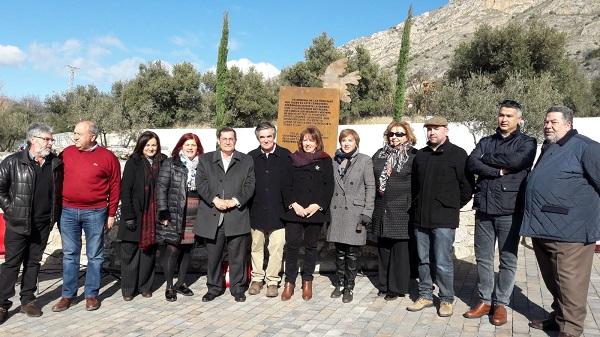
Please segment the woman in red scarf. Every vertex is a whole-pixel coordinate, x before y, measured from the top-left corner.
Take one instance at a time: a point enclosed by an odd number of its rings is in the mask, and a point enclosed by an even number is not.
[[[161,153],[159,137],[153,132],[146,131],[138,138],[133,154],[126,163],[123,174],[121,189],[121,224],[118,231],[118,239],[122,240],[120,245],[122,294],[125,301],[130,301],[137,293],[141,293],[143,297],[151,297],[154,277],[154,271],[156,251],[155,230],[157,222],[156,194],[155,190],[157,178],[162,161],[167,157]]]
[[[317,244],[323,224],[330,221],[330,212],[329,207],[333,193],[334,183],[332,160],[330,156],[323,151],[323,143],[321,133],[316,127],[312,126],[302,131],[298,143],[298,150],[291,155],[293,168],[290,177],[291,181],[284,191],[284,200],[287,211],[281,218],[286,222],[285,233],[286,242],[285,251],[285,284],[281,299],[285,301],[290,299],[294,292],[295,283],[298,273],[298,255],[300,247],[304,242],[304,261],[301,269],[302,285],[302,298],[309,301],[312,297],[312,288],[313,274],[317,258]]]

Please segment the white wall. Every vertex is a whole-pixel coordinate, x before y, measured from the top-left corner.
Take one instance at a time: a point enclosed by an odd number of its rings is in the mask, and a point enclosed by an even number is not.
[[[172,149],[181,135],[187,132],[192,132],[197,134],[200,138],[206,153],[216,149],[216,133],[215,129],[150,129],[159,135],[164,153],[169,153]],[[351,128],[357,131],[360,137],[360,152],[369,155],[373,155],[383,144],[383,133],[388,124],[372,124],[368,125],[339,125],[338,132],[346,128]],[[449,128],[449,137],[451,142],[463,148],[469,154],[475,147],[472,136],[466,127],[462,125],[454,123],[450,123]],[[574,126],[578,132],[600,142],[600,117],[595,117],[591,118],[574,118]],[[242,152],[246,153],[258,146],[258,142],[255,137],[254,132],[254,128],[236,128],[238,141],[236,145],[236,149]],[[411,125],[417,138],[417,148],[421,148],[425,146],[426,142],[426,137],[425,130],[422,123],[412,123]],[[289,149],[293,151],[297,149]]]

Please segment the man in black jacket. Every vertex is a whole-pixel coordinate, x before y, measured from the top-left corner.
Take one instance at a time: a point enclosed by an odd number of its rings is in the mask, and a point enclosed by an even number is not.
[[[425,308],[433,306],[432,281],[434,274],[439,288],[440,306],[438,310],[438,316],[445,317],[452,315],[453,311],[454,292],[453,285],[453,245],[456,229],[459,225],[459,210],[471,199],[473,180],[472,175],[468,174],[465,169],[467,154],[463,149],[451,143],[448,138],[447,120],[443,117],[435,116],[425,122],[424,126],[427,130],[428,146],[418,151],[413,162],[412,178],[414,186],[412,190],[414,214],[415,234],[419,259],[419,298],[411,305],[406,308],[410,311],[419,311]],[[434,255],[430,260],[430,253]]]
[[[32,317],[40,317],[42,312],[35,302],[35,294],[40,263],[52,226],[60,216],[62,177],[62,161],[51,152],[53,143],[52,130],[48,125],[33,122],[27,130],[27,147],[23,150],[7,157],[0,164],[0,207],[4,212],[6,223],[5,246],[5,260],[0,269],[0,325],[9,317],[7,311],[13,303],[9,300],[15,293],[15,285],[21,264],[23,268],[20,296],[21,306],[20,312]]]
[[[507,314],[506,307],[509,303],[515,280],[520,227],[522,216],[524,182],[535,158],[536,139],[521,133],[522,113],[521,105],[517,101],[507,100],[500,103],[498,115],[498,127],[495,134],[481,139],[469,157],[467,167],[469,171],[478,176],[474,201],[475,214],[475,254],[477,263],[478,279],[479,303],[462,315],[467,318],[478,318],[492,313],[491,323],[498,326],[507,323]],[[496,240],[499,248],[500,260],[498,279],[494,286],[494,257]]]
[[[248,292],[251,296],[258,294],[266,282],[267,288],[266,297],[277,297],[280,277],[285,239],[285,228],[281,217],[286,211],[282,194],[285,183],[289,181],[287,177],[292,170],[289,150],[276,144],[275,145],[276,128],[271,122],[260,122],[255,130],[256,136],[260,144],[258,148],[251,151],[249,155],[253,158],[256,182],[255,193],[250,203],[251,235],[252,241],[251,250],[252,272],[252,281]],[[269,256],[265,272],[264,265],[264,251],[265,241],[268,241],[268,252]]]

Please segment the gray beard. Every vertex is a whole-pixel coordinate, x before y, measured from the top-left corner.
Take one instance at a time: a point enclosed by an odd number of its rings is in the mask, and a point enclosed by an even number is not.
[[[45,158],[46,157],[50,154],[52,150],[51,149],[43,148],[35,152],[36,156],[43,157]]]

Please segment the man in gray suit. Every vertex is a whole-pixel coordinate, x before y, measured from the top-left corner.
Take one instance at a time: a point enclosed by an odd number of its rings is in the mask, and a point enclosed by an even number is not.
[[[211,301],[224,293],[224,278],[222,267],[224,249],[227,248],[230,271],[230,291],[236,302],[244,302],[246,298],[244,294],[246,281],[246,259],[250,228],[250,221],[247,203],[254,193],[255,179],[253,161],[251,157],[235,150],[236,138],[236,131],[228,126],[218,130],[217,134],[219,150],[207,153],[200,157],[197,169],[196,181],[198,193],[203,201],[199,205],[197,221],[194,228],[195,234],[206,239],[207,253],[207,285],[208,291],[202,298],[203,302]]]

